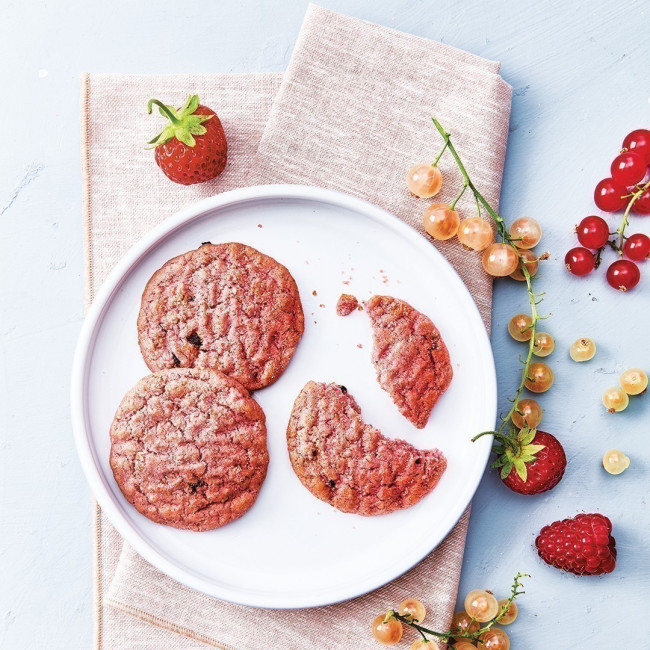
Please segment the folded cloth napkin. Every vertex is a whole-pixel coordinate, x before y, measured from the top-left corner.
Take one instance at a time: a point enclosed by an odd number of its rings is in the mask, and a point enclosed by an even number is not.
[[[425,203],[409,196],[403,181],[412,163],[432,159],[441,142],[427,118],[434,113],[453,134],[455,143],[489,202],[498,203],[507,136],[511,90],[498,75],[499,65],[446,46],[310,6],[286,75],[199,75],[147,76],[103,75],[84,76],[82,86],[82,138],[85,193],[86,274],[87,303],[117,260],[140,235],[190,201],[246,184],[288,182],[321,185],[360,196],[388,209],[421,231],[420,218]],[[240,607],[196,593],[157,571],[130,548],[96,507],[95,512],[96,647],[109,650],[181,649],[210,646],[232,650],[245,650],[270,646],[286,649],[374,648],[368,625],[374,616],[408,596],[420,597],[428,607],[427,623],[439,629],[447,628],[455,601],[469,513],[465,514],[444,542],[416,567],[392,583],[352,602],[312,610],[276,611]],[[179,187],[166,180],[142,146],[158,125],[142,111],[148,99],[155,96],[180,105],[189,91],[197,92],[204,103],[218,111],[229,141],[229,166],[219,179],[199,186]],[[489,327],[492,283],[482,270],[477,256],[462,251],[457,243],[443,243],[438,246],[463,277]],[[444,159],[440,165],[448,180],[439,199],[451,201],[459,187],[453,165]],[[139,110],[143,117],[127,125],[116,115],[137,115]],[[462,200],[458,209],[472,215],[472,202]]]

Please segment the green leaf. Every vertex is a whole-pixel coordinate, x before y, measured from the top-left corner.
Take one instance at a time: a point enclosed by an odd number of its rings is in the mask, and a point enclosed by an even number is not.
[[[198,95],[194,94],[189,96],[182,108],[180,113],[189,115],[193,114],[197,109],[199,105],[199,99]]]
[[[170,124],[163,129],[163,131],[150,141],[147,143],[154,146],[147,148],[154,148],[167,142],[174,137],[174,127]]]
[[[513,461],[513,463],[516,471],[522,481],[526,482],[527,478],[527,470],[526,463],[521,460],[521,458],[518,458]]]
[[[498,460],[501,466],[502,465],[511,462],[511,460],[505,451],[503,452],[505,453],[500,454],[498,458]]]
[[[176,109],[172,106],[163,104],[157,99],[150,100],[148,104],[148,111],[151,112],[153,104],[157,105],[161,115],[169,120],[160,134],[147,143],[155,147],[175,138],[187,146],[192,147],[196,145],[195,135],[200,137],[208,131],[202,124],[212,118],[215,114],[203,115],[194,115],[200,104],[198,95],[190,94],[181,109]]]
[[[502,454],[492,463],[492,468],[497,468],[502,466],[510,462],[506,456]]]
[[[196,124],[189,127],[189,132],[194,135],[202,135],[206,133],[207,131],[206,127],[205,127],[200,124]]]
[[[538,445],[529,445],[526,447],[526,451],[530,453],[535,454],[537,453],[546,447],[546,445],[542,445],[536,444]]]
[[[519,439],[522,445],[527,445],[531,443],[534,438],[536,434],[536,429],[531,429],[528,427],[526,427],[520,431]]]
[[[512,463],[506,463],[501,470],[500,475],[501,479],[503,479],[507,478],[510,473],[512,469]]]
[[[187,128],[175,128],[175,136],[179,141],[188,146],[192,147],[197,143]]]

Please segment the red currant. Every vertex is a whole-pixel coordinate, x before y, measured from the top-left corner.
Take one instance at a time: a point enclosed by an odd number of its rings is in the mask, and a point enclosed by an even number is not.
[[[628,151],[622,153],[615,158],[611,166],[611,172],[613,180],[621,185],[626,186],[632,186],[643,180],[646,174],[647,165],[645,157],[642,154],[635,151]]]
[[[632,205],[631,211],[637,214],[645,215],[650,214],[650,188],[644,191],[636,200]]]
[[[611,178],[607,178],[600,181],[596,187],[594,194],[594,199],[598,208],[606,212],[615,212],[622,209],[626,203],[625,195],[628,193],[626,188]]]
[[[623,148],[632,151],[639,153],[645,157],[646,163],[650,165],[650,131],[646,129],[638,129],[633,131],[626,136],[623,142]]]
[[[628,237],[623,246],[623,251],[626,257],[634,261],[642,261],[650,256],[650,239],[646,234],[638,233]]]
[[[628,260],[618,260],[611,264],[607,271],[607,281],[613,288],[618,289],[624,292],[636,286],[640,279],[640,272],[636,264]]]
[[[609,227],[606,221],[602,218],[598,216],[588,216],[581,221],[576,230],[579,242],[583,246],[590,249],[599,249],[607,243],[609,236]]]
[[[582,276],[591,272],[595,267],[595,258],[592,252],[585,248],[577,247],[570,250],[565,257],[565,265],[569,272],[575,275]]]

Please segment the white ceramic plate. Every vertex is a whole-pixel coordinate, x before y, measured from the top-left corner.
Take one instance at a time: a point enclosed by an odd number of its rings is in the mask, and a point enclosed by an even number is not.
[[[128,252],[102,286],[85,321],[76,352],[71,396],[74,433],[83,468],[99,503],[116,528],[144,558],[170,576],[201,592],[229,601],[268,608],[298,608],[325,605],[360,595],[387,583],[417,563],[442,541],[469,504],[486,466],[492,440],[487,436],[472,444],[471,435],[494,427],[496,408],[496,378],[490,344],[476,306],[458,275],[430,243],[395,217],[366,202],[340,193],[309,187],[280,185],[247,188],[221,194],[192,205],[163,222]],[[255,506],[240,519],[220,529],[201,533],[182,531],[150,522],[125,500],[113,478],[109,463],[109,427],[124,393],[148,372],[137,345],[136,321],[142,292],[150,275],[169,259],[207,242],[245,242],[285,264],[298,282],[306,318],[305,334],[286,372],[275,384],[253,395],[266,412],[270,461],[269,472]],[[344,514],[312,496],[293,473],[286,448],[285,431],[292,405],[303,385],[310,379],[344,384],[360,404],[364,418],[388,436],[404,438],[420,448],[439,447],[448,458],[448,468],[436,489],[413,508],[378,517]],[[450,351],[454,373],[452,384],[435,408],[426,429],[419,431],[400,415],[388,395],[378,386],[371,360],[371,332],[365,312],[356,312],[344,318],[335,315],[335,302],[343,291],[364,299],[377,292],[402,298],[430,317],[438,327]]]

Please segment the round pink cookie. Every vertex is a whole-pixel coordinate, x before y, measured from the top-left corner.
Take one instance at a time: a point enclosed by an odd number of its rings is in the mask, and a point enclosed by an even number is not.
[[[265,416],[261,408],[238,382],[218,372],[206,369],[179,369],[161,371],[143,378],[125,395],[117,411],[110,430],[111,443],[110,464],[116,481],[128,501],[141,513],[155,522],[183,529],[203,531],[220,527],[240,517],[254,504],[265,477],[269,460],[266,444]]]
[[[262,388],[275,382],[286,368],[304,331],[304,317],[298,290],[295,281],[287,269],[272,258],[251,247],[238,243],[216,244],[206,243],[199,248],[171,259],[151,277],[144,291],[138,321],[139,344],[146,364],[153,371],[176,367],[204,367],[219,370],[239,381],[250,391]]]

